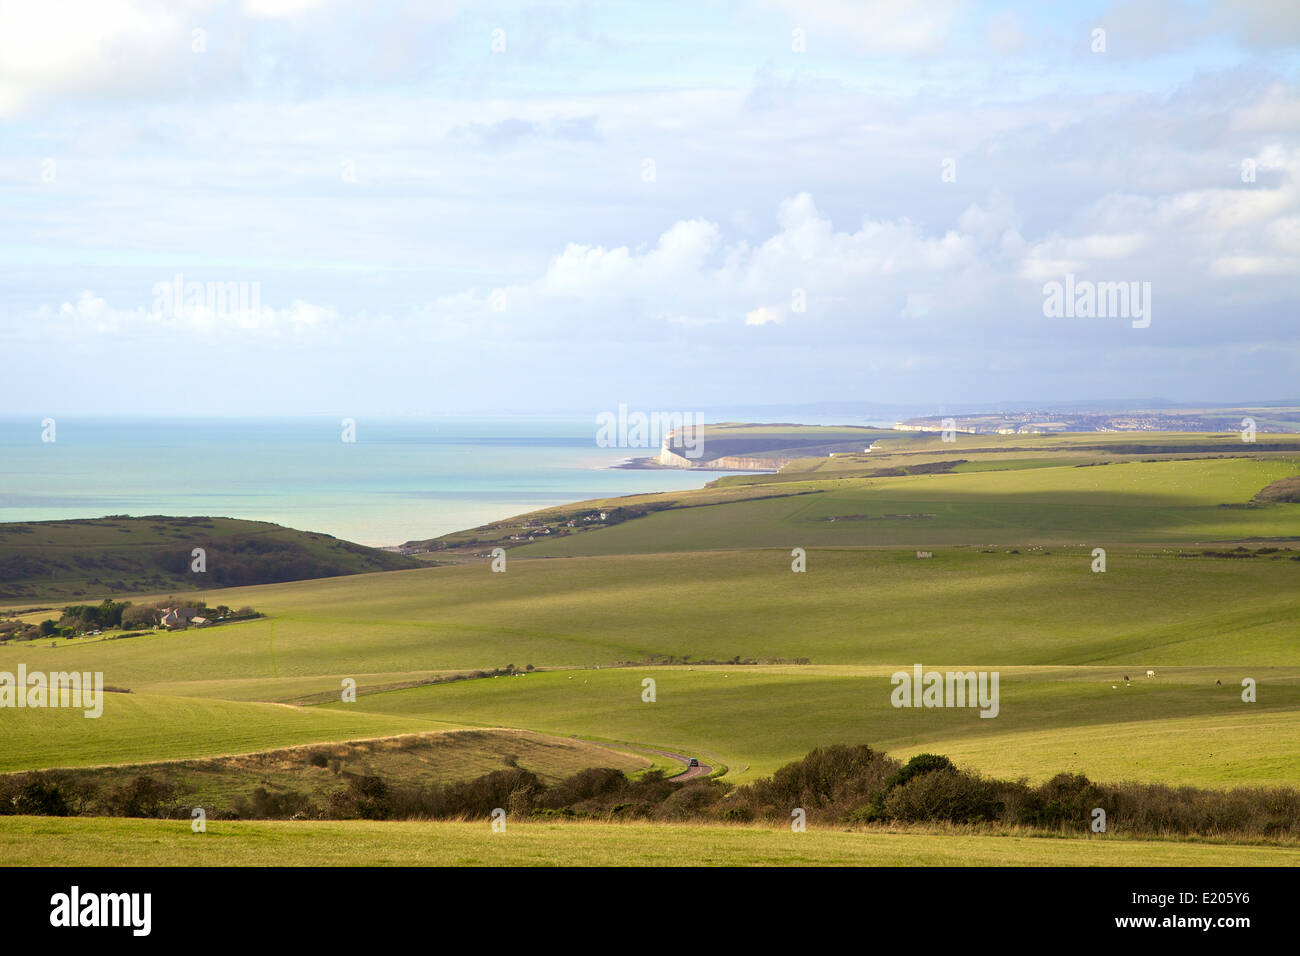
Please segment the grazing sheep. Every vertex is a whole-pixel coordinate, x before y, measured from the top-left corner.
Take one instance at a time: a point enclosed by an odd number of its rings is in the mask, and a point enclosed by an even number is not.
[[[1146,676],[1149,678],[1153,678],[1156,676],[1156,672],[1150,669],[1146,671]]]

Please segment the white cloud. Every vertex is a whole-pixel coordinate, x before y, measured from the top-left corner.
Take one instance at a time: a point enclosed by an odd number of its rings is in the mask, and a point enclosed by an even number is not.
[[[1007,55],[1021,51],[1027,42],[1027,38],[1017,17],[1013,13],[1005,12],[992,16],[985,27],[985,38],[990,47],[999,54]]]
[[[784,310],[778,306],[761,306],[745,314],[745,325],[755,325],[778,324],[784,321],[785,317]]]
[[[966,5],[960,0],[767,0],[768,4],[788,11],[794,24],[809,28],[811,43],[819,33],[835,44],[847,39],[866,52],[877,53],[930,54],[943,50],[959,14]]]
[[[664,283],[670,283],[685,274],[699,271],[718,245],[720,234],[717,224],[701,220],[678,221],[660,236],[655,247],[639,256],[625,246],[610,249],[573,243],[552,260],[540,286],[547,293],[589,298],[665,289]]]
[[[243,0],[242,10],[251,17],[270,19],[291,19],[317,9],[324,5],[325,0]]]
[[[108,90],[140,90],[158,88],[167,76],[175,74],[191,55],[191,30],[197,18],[217,4],[215,0],[44,0],[40,2],[0,1],[0,116],[13,115],[50,96],[62,94],[99,95]]]
[[[923,318],[931,312],[935,303],[935,297],[927,293],[908,294],[904,307],[899,316],[906,319],[918,319]]]
[[[48,103],[69,100],[103,101],[109,97],[147,94],[164,97],[198,89],[207,94],[255,91],[284,84],[296,94],[334,78],[385,72],[396,83],[411,69],[425,69],[427,51],[403,45],[423,28],[455,19],[464,0],[399,5],[367,18],[365,7],[332,0],[0,0],[0,118],[21,115]],[[282,22],[292,22],[296,33],[287,41],[276,30]]]
[[[180,310],[172,310],[169,303],[160,309],[156,298],[154,308],[113,306],[93,290],[83,290],[77,296],[56,306],[45,305],[38,308],[25,328],[37,328],[64,340],[98,336],[130,337],[139,335],[178,334],[183,336],[268,337],[298,336],[327,327],[341,318],[334,308],[296,299],[283,308],[264,306],[254,298],[242,304],[234,301],[223,305],[214,298],[203,302],[182,302]]]

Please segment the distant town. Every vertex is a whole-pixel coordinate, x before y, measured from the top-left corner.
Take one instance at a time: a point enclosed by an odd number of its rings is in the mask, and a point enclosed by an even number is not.
[[[1265,432],[1300,432],[1300,407],[1258,407],[1222,408],[1169,411],[1127,411],[1112,413],[1073,413],[1045,410],[919,417],[897,422],[892,427],[900,431],[941,432],[947,430],[972,434],[1035,434],[1059,432],[1119,432],[1134,431],[1219,432],[1238,431],[1249,426],[1243,423],[1249,420],[1257,430]]]

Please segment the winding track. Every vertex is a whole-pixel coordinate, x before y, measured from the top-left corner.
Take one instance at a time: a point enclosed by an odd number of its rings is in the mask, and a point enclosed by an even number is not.
[[[603,744],[614,749],[634,750],[639,752],[652,753],[668,757],[682,763],[685,771],[667,778],[675,782],[679,782],[712,774],[713,767],[702,762],[696,767],[689,767],[690,757],[677,753],[640,746],[624,744]]]

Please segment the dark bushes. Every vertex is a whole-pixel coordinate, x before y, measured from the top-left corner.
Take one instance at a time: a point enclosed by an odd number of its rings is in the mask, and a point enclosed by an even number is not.
[[[884,818],[910,823],[927,822],[973,823],[993,821],[1000,818],[1004,808],[997,783],[972,774],[952,769],[944,769],[918,775],[904,784],[892,788],[884,799],[882,809]]]
[[[660,803],[655,813],[657,819],[673,821],[686,821],[701,818],[717,799],[719,795],[718,791],[706,783],[694,783],[677,788]]]
[[[946,756],[924,753],[913,757],[902,767],[891,776],[885,783],[886,790],[906,784],[915,777],[937,771],[955,770],[954,766]]]
[[[628,780],[622,772],[611,768],[591,768],[580,772],[562,781],[539,796],[538,805],[543,808],[552,809],[561,808],[618,794],[627,786]]]
[[[1032,826],[1070,831],[1084,831],[1089,828],[1094,808],[1104,809],[1109,819],[1116,811],[1116,795],[1089,781],[1085,775],[1063,773],[1054,777],[1031,793],[1020,815],[1021,821]]]
[[[378,776],[368,775],[351,777],[346,789],[333,792],[329,799],[330,816],[342,819],[373,819],[380,820],[389,818],[392,809],[391,800],[392,795],[389,785]]]
[[[0,814],[17,814],[51,816],[68,816],[70,811],[61,787],[61,782],[46,774],[35,773],[26,775],[0,778]]]
[[[168,811],[172,810],[172,799],[175,789],[171,784],[157,780],[147,775],[139,775],[124,787],[118,788],[110,793],[105,802],[110,815],[116,816],[157,818],[172,815]]]
[[[740,806],[748,807],[752,817],[771,819],[788,819],[793,809],[802,807],[811,819],[839,819],[854,808],[868,802],[885,789],[885,782],[899,767],[899,762],[864,745],[854,746],[839,745],[813,750],[802,760],[786,765],[775,772],[771,778],[756,781],[737,792],[734,804],[730,801],[727,810]]]
[[[242,819],[277,819],[311,817],[318,815],[310,800],[302,794],[291,790],[273,794],[263,787],[256,787],[248,799],[241,796],[234,801],[233,815]]]
[[[1193,836],[1300,841],[1300,790],[1289,788],[1242,788],[1224,792],[1153,784],[1100,785],[1079,774],[1060,774],[1036,787],[1021,781],[999,781],[956,768],[944,755],[920,754],[903,764],[866,746],[835,746],[818,749],[741,789],[709,778],[674,783],[657,770],[631,780],[617,769],[592,767],[549,786],[536,775],[515,765],[466,781],[420,787],[399,786],[374,775],[342,774],[347,785],[320,796],[258,786],[227,809],[209,806],[209,818],[280,819],[486,819],[499,807],[512,818],[753,822],[789,823],[793,809],[803,808],[810,823],[991,824],[1058,832],[1087,833],[1097,807],[1105,810],[1108,832],[1147,836]],[[180,804],[174,784],[143,774],[114,789],[97,788],[86,772],[49,771],[0,775],[0,814],[64,815],[95,814],[140,817],[189,818],[189,804]],[[323,750],[309,751],[307,764],[338,766]]]

